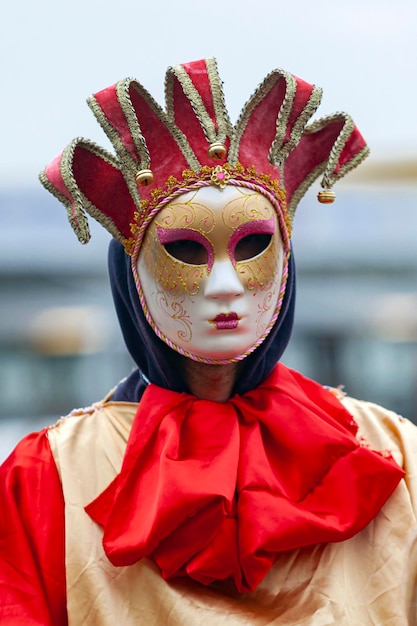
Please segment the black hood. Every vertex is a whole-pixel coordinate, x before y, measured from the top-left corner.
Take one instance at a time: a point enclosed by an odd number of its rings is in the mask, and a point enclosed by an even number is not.
[[[148,381],[167,389],[179,392],[188,391],[175,363],[176,355],[163,341],[158,338],[145,318],[140,304],[131,268],[131,259],[125,252],[122,244],[113,239],[109,247],[109,276],[115,306],[122,332],[127,348],[138,368],[126,380],[119,384],[112,399],[122,401],[139,401]],[[293,324],[295,297],[295,270],[292,253],[289,262],[289,272],[285,296],[279,316],[272,330],[262,344],[250,355],[245,360],[239,377],[233,393],[242,394],[258,386],[270,373],[281,357],[290,339]]]

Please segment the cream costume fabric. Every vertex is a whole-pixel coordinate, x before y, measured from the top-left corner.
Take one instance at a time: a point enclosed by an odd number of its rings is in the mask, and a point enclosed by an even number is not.
[[[405,604],[410,576],[417,565],[407,562],[412,538],[409,530],[416,527],[417,487],[417,440],[414,426],[406,420],[378,406],[346,397],[341,401],[359,424],[359,434],[376,450],[391,450],[395,459],[408,473],[376,517],[367,527],[350,540],[283,553],[255,592],[241,595],[226,589],[205,587],[189,581],[167,582],[162,579],[156,565],[145,559],[130,567],[115,568],[108,561],[102,547],[102,529],[85,514],[84,507],[101,492],[119,471],[131,424],[137,408],[135,403],[104,401],[59,421],[49,432],[50,445],[61,477],[66,505],[66,563],[69,625],[150,626],[256,625],[307,626],[402,626],[417,623],[417,609],[412,608],[412,620],[408,622],[409,608]]]

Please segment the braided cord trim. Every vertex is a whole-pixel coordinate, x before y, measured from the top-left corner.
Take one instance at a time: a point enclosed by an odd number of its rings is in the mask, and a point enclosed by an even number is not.
[[[226,137],[232,133],[232,128],[225,105],[219,77],[214,59],[206,59],[206,65],[210,83],[218,128],[217,130],[211,117],[207,111],[203,101],[199,93],[185,69],[180,65],[172,66],[167,73],[166,80],[166,93],[167,109],[170,113],[170,121],[173,122],[172,117],[174,111],[173,104],[173,80],[175,76],[181,85],[185,95],[189,101],[195,114],[199,121],[209,144],[216,142],[225,143]]]
[[[116,169],[120,170],[119,162],[113,155],[93,142],[89,140],[81,138],[75,138],[64,150],[61,158],[60,171],[63,181],[70,195],[72,200],[60,193],[50,181],[47,176],[45,171],[41,172],[39,178],[44,187],[58,199],[66,208],[69,222],[80,242],[84,244],[90,240],[90,232],[86,212],[100,223],[113,236],[118,240],[123,242],[124,238],[111,218],[107,216],[94,205],[83,193],[79,187],[73,173],[73,165],[74,153],[77,147],[83,148],[103,160]]]
[[[141,211],[135,212],[134,221],[130,226],[132,237],[124,240],[123,244],[127,253],[136,258],[138,254],[146,229],[156,214],[165,206],[178,196],[200,187],[213,185],[213,173],[217,171],[215,167],[204,166],[197,172],[188,169],[183,172],[181,181],[174,177],[169,177],[164,189],[160,188],[152,191],[153,200],[141,200]],[[283,237],[290,240],[292,230],[292,221],[289,217],[287,209],[285,191],[279,187],[279,183],[268,174],[258,174],[254,167],[245,168],[239,163],[235,168],[226,163],[222,168],[227,174],[227,185],[246,187],[260,193],[269,199],[276,209]]]
[[[332,147],[329,157],[324,160],[311,171],[294,192],[288,206],[288,211],[291,221],[293,219],[295,211],[301,199],[315,180],[322,174],[321,186],[326,189],[330,189],[335,183],[356,167],[368,156],[370,151],[368,146],[365,146],[336,172],[337,165],[343,150],[355,126],[351,117],[347,113],[340,112],[317,120],[305,128],[305,134],[309,134],[317,132],[326,127],[329,123],[341,121],[344,121],[343,127]]]
[[[244,106],[237,122],[233,136],[229,152],[229,162],[233,165],[237,164],[238,160],[239,147],[245,130],[254,111],[258,105],[262,102],[273,87],[280,79],[284,79],[286,83],[286,91],[283,102],[279,111],[276,124],[276,135],[273,144],[273,149],[276,153],[281,146],[284,140],[287,125],[294,99],[296,83],[293,76],[282,70],[276,70],[268,74],[249,99]]]
[[[221,80],[218,73],[217,64],[214,58],[207,58],[206,64],[214,106],[215,116],[218,126],[217,134],[215,140],[221,143],[225,143],[227,136],[231,137],[233,133],[233,129],[226,106],[222,86]]]
[[[276,138],[271,147],[269,158],[272,163],[277,164],[283,164],[288,155],[297,145],[301,139],[307,122],[317,109],[320,103],[322,95],[322,91],[320,88],[314,87],[312,92],[305,106],[296,120],[291,130],[290,136],[289,140],[285,143],[281,139],[278,143]],[[281,123],[281,111],[277,121],[277,129]],[[283,131],[285,132],[286,125],[288,120],[288,113]],[[290,88],[295,89],[293,85]]]

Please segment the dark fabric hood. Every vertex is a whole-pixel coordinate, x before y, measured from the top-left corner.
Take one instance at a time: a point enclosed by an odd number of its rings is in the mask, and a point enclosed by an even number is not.
[[[125,252],[123,246],[115,240],[112,240],[109,247],[109,276],[115,306],[123,336],[128,350],[137,366],[127,379],[120,383],[113,395],[112,400],[139,402],[148,381],[170,390],[179,392],[188,390],[175,364],[175,354],[165,343],[158,338],[144,317],[137,293],[131,268],[131,259]],[[242,394],[258,386],[271,372],[274,366],[280,359],[290,339],[293,324],[295,297],[295,269],[293,259],[291,254],[286,292],[279,317],[272,330],[261,346],[245,359],[243,368],[234,390],[238,394]]]

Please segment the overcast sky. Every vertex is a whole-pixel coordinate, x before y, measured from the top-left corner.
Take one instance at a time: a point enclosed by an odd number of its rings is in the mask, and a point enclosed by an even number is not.
[[[106,146],[106,140],[85,103],[89,95],[127,76],[136,77],[163,105],[163,84],[166,66],[215,55],[224,84],[228,108],[234,121],[252,91],[270,70],[281,67],[324,88],[324,97],[318,116],[341,110],[351,113],[373,150],[374,159],[417,155],[417,1],[411,0],[352,0],[343,3],[336,0],[291,0],[285,3],[280,0],[212,0],[206,3],[188,0],[75,0],[65,3],[55,0],[18,0],[14,3],[4,2],[0,10],[1,116],[0,186],[37,184],[37,174],[74,136],[85,136]]]

